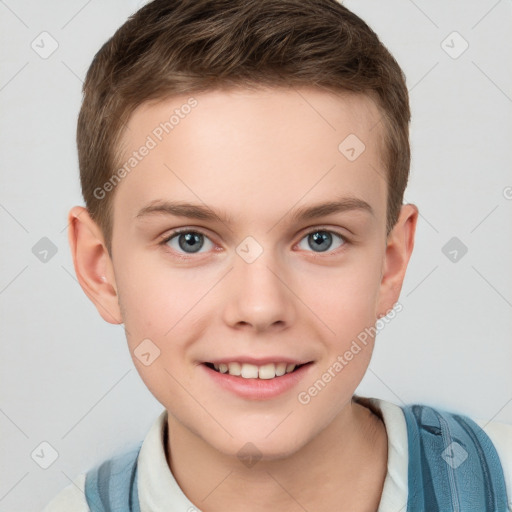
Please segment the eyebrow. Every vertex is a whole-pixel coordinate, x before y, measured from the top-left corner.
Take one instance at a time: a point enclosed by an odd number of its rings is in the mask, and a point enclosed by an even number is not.
[[[223,223],[229,223],[229,217],[223,210],[217,213],[205,205],[182,202],[178,202],[159,200],[154,200],[138,212],[135,218],[140,219],[148,216],[157,215],[169,215],[194,219],[216,221]],[[357,210],[358,211],[365,211],[369,213],[373,216],[374,212],[370,204],[363,200],[353,197],[343,197],[338,200],[301,207],[291,213],[291,219],[296,222],[310,220],[331,214]]]
[[[152,215],[168,215],[191,218],[201,220],[209,220],[223,222],[227,221],[227,216],[224,212],[216,213],[205,205],[195,204],[184,202],[177,202],[158,200],[154,200],[138,212],[136,216],[137,219]]]
[[[355,211],[353,210],[365,211],[374,216],[374,212],[370,204],[363,200],[353,197],[345,197],[338,200],[299,208],[292,214],[292,220],[299,221],[309,220],[335,213],[341,213],[347,211]]]

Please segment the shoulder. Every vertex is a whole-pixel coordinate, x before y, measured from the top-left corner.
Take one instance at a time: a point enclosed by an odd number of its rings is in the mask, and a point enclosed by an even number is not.
[[[115,479],[116,484],[112,486],[100,486],[115,500],[123,496],[127,485],[132,485],[133,481],[131,477],[134,465],[142,445],[146,446],[146,460],[139,465],[144,478],[138,478],[138,484],[142,480],[144,484],[148,467],[152,469],[154,465],[154,455],[159,453],[159,446],[166,468],[168,468],[165,457],[165,453],[162,449],[162,428],[165,424],[167,410],[164,410],[154,422],[144,442],[131,443],[109,458],[101,460],[93,467],[78,476],[66,487],[59,492],[46,506],[42,512],[90,512],[85,494],[86,478],[89,474],[92,482],[105,481],[110,482],[111,477]],[[88,494],[91,499],[91,489]]]
[[[43,512],[89,512],[90,510],[87,504],[84,493],[85,483],[85,474],[80,474],[75,479],[49,502],[43,510]]]
[[[486,422],[482,420],[477,419],[473,420],[480,426],[493,442],[497,449],[501,457],[503,454],[503,462],[507,462],[509,465],[512,464],[512,425],[498,422]]]
[[[478,419],[473,420],[480,426],[492,441],[500,457],[501,462],[511,470],[512,470],[512,425],[498,422],[485,422]]]
[[[410,455],[408,447],[408,433],[404,407],[395,404],[381,399],[357,397],[357,401],[371,407],[376,413],[380,414],[384,421],[388,435],[388,474],[385,482],[380,510],[397,510],[406,503],[409,485],[408,478],[408,467],[410,463]],[[512,425],[496,422],[483,421],[476,418],[471,419],[486,435],[494,447],[502,467],[505,486],[508,499],[508,509],[512,512]],[[421,418],[429,423],[434,417]],[[450,415],[457,414],[449,411],[444,411]]]
[[[493,444],[499,457],[502,466],[508,495],[509,495],[509,506],[512,511],[512,425],[498,422],[486,422],[481,420],[475,419],[475,423],[483,429]]]

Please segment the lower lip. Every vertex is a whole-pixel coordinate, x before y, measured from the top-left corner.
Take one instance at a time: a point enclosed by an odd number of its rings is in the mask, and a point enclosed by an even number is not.
[[[267,400],[278,396],[290,390],[300,382],[310,370],[312,363],[309,363],[302,366],[293,372],[271,379],[262,379],[256,378],[246,379],[240,376],[235,376],[218,372],[210,368],[204,364],[199,365],[209,376],[213,381],[221,387],[243,398],[251,400]]]

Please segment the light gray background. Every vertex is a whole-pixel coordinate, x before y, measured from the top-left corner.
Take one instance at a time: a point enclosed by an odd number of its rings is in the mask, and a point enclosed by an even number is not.
[[[122,327],[105,324],[76,281],[67,242],[66,215],[72,205],[81,204],[75,143],[76,120],[81,100],[81,83],[96,50],[141,2],[121,0],[54,0],[48,1],[0,0],[1,67],[0,72],[1,151],[0,220],[3,235],[0,256],[1,371],[0,396],[0,511],[39,511],[72,477],[143,437],[162,408],[141,382],[128,353]],[[345,3],[371,25],[398,60],[407,75],[413,115],[411,131],[413,156],[411,178],[405,200],[417,204],[421,212],[415,249],[402,293],[403,311],[380,333],[369,371],[357,393],[382,398],[398,403],[422,402],[460,412],[482,420],[512,423],[512,264],[512,72],[512,1],[353,0]],[[49,469],[42,469],[30,456],[46,440],[59,454]],[[32,40],[40,45],[43,30],[58,42],[58,49],[45,60],[31,48]],[[453,263],[441,250],[453,236],[468,247],[468,253]],[[45,264],[31,250],[42,237],[48,237],[58,250]],[[455,59],[465,43],[454,30],[470,45],[467,50]],[[51,48],[48,38],[43,48]]]

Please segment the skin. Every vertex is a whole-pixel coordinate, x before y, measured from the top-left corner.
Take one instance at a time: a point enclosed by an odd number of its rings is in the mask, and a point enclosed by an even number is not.
[[[375,511],[380,499],[387,465],[387,435],[381,419],[351,399],[367,369],[374,346],[374,338],[306,405],[299,402],[297,393],[306,391],[349,347],[362,331],[391,309],[398,299],[413,244],[418,211],[413,204],[404,205],[395,228],[386,236],[386,184],[378,109],[370,99],[361,95],[331,93],[313,88],[298,89],[220,90],[194,95],[199,104],[118,184],[114,192],[112,259],[106,250],[103,235],[84,208],[76,206],[69,212],[69,237],[77,278],[105,321],[125,324],[129,348],[140,377],[168,412],[169,431],[167,459],[174,476],[189,499],[202,511],[239,510],[326,510]],[[261,357],[279,355],[312,362],[306,376],[291,390],[269,400],[246,400],[216,386],[200,366],[202,362],[239,354]],[[127,157],[144,143],[155,127],[189,99],[185,96],[140,106],[131,116],[122,143]],[[188,201],[227,215],[223,222],[157,214],[137,218],[137,213],[154,200]],[[352,209],[298,222],[292,216],[297,209],[342,198],[364,200],[373,210]],[[177,228],[189,228],[207,235],[199,252],[188,254],[180,249],[178,237],[161,244]],[[337,148],[348,134],[356,134],[367,148],[355,161],[349,161]],[[133,354],[143,339],[149,339],[160,349],[160,356],[147,367]],[[235,250],[250,235],[264,251],[253,263],[247,263]],[[317,251],[306,235],[316,231],[337,233],[327,251]],[[250,469],[237,458],[237,452],[249,441],[263,457]]]

